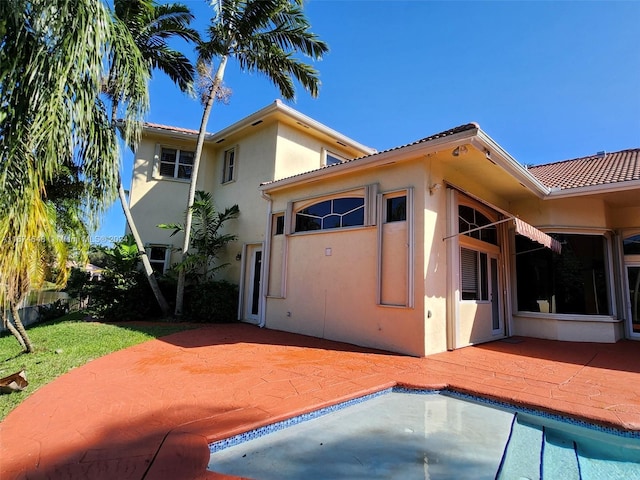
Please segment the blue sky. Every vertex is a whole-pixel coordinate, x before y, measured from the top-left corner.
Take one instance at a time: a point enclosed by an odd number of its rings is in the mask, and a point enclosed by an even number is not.
[[[313,65],[319,70],[322,83],[319,98],[313,99],[300,87],[292,107],[360,142],[380,150],[396,147],[473,120],[522,164],[539,164],[589,155],[601,150],[612,151],[640,147],[640,44],[637,37],[640,20],[640,1],[497,1],[307,0],[305,11],[315,32],[330,45],[330,53]],[[234,64],[229,65],[224,83],[233,90],[229,105],[215,104],[207,130],[213,133],[278,99],[278,91],[262,75],[241,73]],[[199,128],[202,110],[199,102],[180,93],[165,76],[156,72],[150,86],[151,109],[147,121],[195,129]],[[124,219],[117,204],[108,211],[94,240],[103,244],[124,234]],[[183,0],[197,16],[196,27],[203,33],[212,12],[205,0]],[[133,158],[130,154],[125,157],[123,177],[126,187],[130,181]]]

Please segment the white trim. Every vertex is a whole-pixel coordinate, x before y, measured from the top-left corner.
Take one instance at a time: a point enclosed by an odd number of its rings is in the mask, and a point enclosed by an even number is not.
[[[223,168],[221,185],[225,185],[230,184],[235,182],[237,178],[238,161],[239,153],[239,145],[236,144],[227,148],[222,150],[222,162]],[[227,180],[227,152],[233,152],[233,162],[231,179]]]
[[[333,151],[323,147],[322,149],[321,166],[327,166],[336,165],[344,162],[349,160],[342,155],[338,154]],[[334,158],[339,161],[334,163],[328,164],[327,161],[327,156],[335,157]]]
[[[170,261],[173,245],[169,244],[146,243],[145,248],[146,254],[151,264],[158,264],[161,262],[157,260],[152,260],[151,255],[151,248],[163,248],[165,255],[162,272],[164,275],[170,267]]]
[[[193,174],[193,164],[191,165],[192,169],[191,175],[187,178],[182,178],[177,176],[180,165],[187,165],[180,163],[180,152],[186,152],[195,154],[195,150],[190,150],[182,146],[174,145],[163,143],[156,143],[155,146],[152,170],[152,178],[155,180],[176,181],[182,183],[189,183]],[[161,174],[162,152],[163,149],[176,150],[176,155],[174,167],[174,175],[165,175]]]
[[[415,283],[414,278],[415,266],[414,213],[414,187],[408,187],[406,188],[377,193],[376,197],[377,209],[377,272],[376,305],[383,307],[410,308],[414,308],[415,304]],[[402,196],[406,196],[406,208],[407,258],[407,290],[405,294],[405,301],[404,305],[382,303],[382,279],[383,275],[382,266],[382,257],[383,229],[386,224],[386,198],[396,198]]]
[[[446,243],[447,279],[446,302],[446,329],[447,349],[452,350],[456,349],[458,345],[459,324],[458,326],[459,316],[460,293],[459,288],[460,263],[459,252],[459,237],[456,236]],[[458,190],[448,187],[446,190],[446,211],[445,215],[446,223],[446,231],[447,235],[457,232],[458,228]]]
[[[544,198],[550,193],[550,189],[546,186],[532,174],[488,135],[479,128],[476,137],[471,140],[471,144],[487,155],[487,159],[499,166],[517,180],[530,191],[540,198]]]

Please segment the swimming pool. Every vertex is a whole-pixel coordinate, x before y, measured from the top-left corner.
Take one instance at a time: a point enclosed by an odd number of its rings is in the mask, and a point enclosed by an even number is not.
[[[640,480],[640,434],[632,433],[618,434],[614,431],[575,422],[568,423],[557,417],[528,410],[517,410],[506,405],[449,392],[431,392],[394,389],[378,393],[272,425],[212,444],[209,469],[217,472],[259,479],[415,479],[553,479],[572,480],[615,479]]]

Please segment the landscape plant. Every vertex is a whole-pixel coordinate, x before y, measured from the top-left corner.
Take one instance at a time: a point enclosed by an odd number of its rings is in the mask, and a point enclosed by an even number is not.
[[[86,233],[90,228],[68,230],[46,189],[61,176],[79,174],[86,188],[82,196],[77,197],[74,208],[80,222],[90,226],[103,210],[116,197],[117,173],[112,167],[118,164],[117,148],[104,107],[99,99],[106,48],[114,35],[108,9],[103,2],[94,0],[5,0],[0,2],[0,161],[0,239],[0,307],[4,322],[26,352],[35,350],[20,319],[18,308],[23,297],[32,289],[38,289],[49,277],[48,266],[51,261],[58,266],[55,284],[64,285],[70,250],[82,251],[87,244]]]
[[[209,118],[214,101],[218,99],[228,60],[234,58],[242,71],[260,73],[272,81],[285,99],[293,99],[295,95],[293,79],[297,80],[313,97],[317,96],[320,83],[317,70],[295,57],[299,54],[318,61],[328,50],[327,44],[310,31],[311,26],[302,9],[303,0],[217,0],[212,3],[216,12],[207,31],[207,37],[198,47],[199,64],[210,65],[217,59],[218,63],[213,79],[203,89],[201,97],[204,107],[198,135],[185,217],[182,255],[186,259],[191,245],[190,235],[198,172]],[[179,318],[183,313],[184,293],[186,270],[179,271],[176,298],[175,313]]]
[[[111,129],[116,136],[118,110],[121,105],[125,106],[125,120],[120,128],[126,142],[134,149],[139,139],[141,131],[141,121],[148,108],[148,84],[153,69],[158,69],[168,75],[183,92],[191,92],[194,75],[194,69],[189,59],[182,53],[170,47],[168,41],[177,38],[194,43],[199,42],[199,34],[189,26],[194,17],[186,5],[176,3],[160,5],[152,0],[115,0],[112,20],[117,33],[116,40],[111,45],[109,56],[110,62],[108,76],[103,89],[111,101]],[[144,245],[130,211],[120,172],[118,167],[118,197],[130,231],[134,238],[142,265],[151,289],[164,316],[169,316],[169,307],[158,284]]]

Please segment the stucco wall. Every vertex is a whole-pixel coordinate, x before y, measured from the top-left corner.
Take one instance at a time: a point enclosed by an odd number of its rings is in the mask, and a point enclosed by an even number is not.
[[[182,245],[182,235],[178,234],[170,238],[171,231],[157,228],[158,223],[183,223],[189,186],[188,180],[161,178],[154,177],[153,173],[157,145],[195,151],[195,142],[152,136],[145,136],[141,142],[135,156],[133,176],[130,191],[130,205],[132,214],[141,237],[144,243],[173,245],[177,247]],[[198,188],[204,188],[208,169],[208,163],[213,151],[208,146],[204,151],[201,163],[201,173],[198,180]],[[178,254],[174,253],[172,257],[172,263],[178,260]]]
[[[274,211],[286,210],[287,202],[311,198],[320,195],[360,188],[370,184],[378,184],[379,194],[412,187],[414,194],[414,212],[413,239],[415,248],[413,259],[413,307],[377,306],[378,226],[295,234],[287,237],[286,299],[268,298],[265,324],[269,327],[420,356],[432,351],[443,351],[446,347],[445,299],[444,294],[446,271],[443,264],[444,246],[441,235],[444,227],[435,214],[430,214],[429,226],[424,225],[425,208],[439,207],[445,201],[438,195],[431,196],[425,188],[426,180],[425,164],[421,158],[413,162],[381,167],[364,172],[333,179],[329,182],[316,182],[281,193],[273,193]],[[430,316],[425,326],[425,292],[428,292]],[[277,253],[282,250],[279,246],[272,250],[271,262],[282,262]],[[432,256],[426,266],[423,247],[426,242]]]

